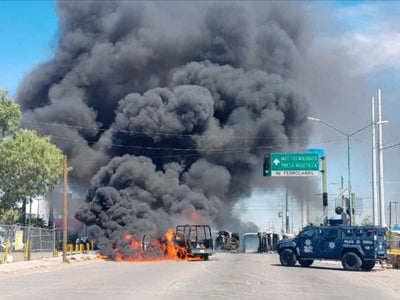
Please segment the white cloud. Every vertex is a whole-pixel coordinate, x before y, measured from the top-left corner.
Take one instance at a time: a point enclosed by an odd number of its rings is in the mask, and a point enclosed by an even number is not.
[[[400,69],[400,33],[394,32],[385,32],[387,33],[374,34],[348,33],[336,38],[325,38],[321,39],[317,42],[321,47],[324,46],[339,52],[347,57],[351,63],[349,70],[351,73],[360,74],[391,68]]]

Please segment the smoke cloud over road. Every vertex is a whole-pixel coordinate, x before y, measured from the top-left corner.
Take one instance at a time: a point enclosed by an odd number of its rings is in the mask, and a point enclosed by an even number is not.
[[[232,209],[237,201],[250,195],[254,187],[260,184],[263,155],[273,150],[289,149],[305,145],[308,130],[306,126],[307,102],[294,88],[299,62],[305,50],[309,35],[305,15],[297,5],[265,3],[211,3],[107,1],[59,1],[57,6],[60,23],[59,44],[52,59],[39,65],[27,75],[19,88],[17,98],[24,112],[24,125],[52,136],[54,142],[63,149],[73,167],[70,181],[79,192],[87,191],[86,204],[77,214],[77,218],[89,226],[91,233],[96,236],[104,253],[112,257],[115,244],[123,252],[122,235],[148,233],[156,236],[179,223],[209,223],[216,227],[238,231],[257,230],[255,224],[242,222]]]

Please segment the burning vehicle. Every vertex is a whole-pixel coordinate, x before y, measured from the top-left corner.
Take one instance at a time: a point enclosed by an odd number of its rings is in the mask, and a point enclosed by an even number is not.
[[[213,240],[210,225],[178,225],[176,228],[176,234],[174,242],[182,249],[185,250],[179,254],[182,259],[189,258],[199,258],[204,260],[208,260],[209,256],[213,254],[214,250]]]
[[[105,259],[111,258],[120,262],[160,261],[169,260],[183,260],[187,261],[194,260],[208,260],[209,256],[213,254],[214,248],[210,225],[178,225],[175,230],[169,229],[162,237],[155,239],[151,234],[145,234],[141,240],[136,235],[125,235],[125,245],[115,245],[114,250],[116,254],[115,257],[101,256]]]
[[[239,233],[227,231],[217,231],[217,236],[215,240],[215,245],[216,249],[224,251],[228,251],[236,253],[239,251],[240,243]]]

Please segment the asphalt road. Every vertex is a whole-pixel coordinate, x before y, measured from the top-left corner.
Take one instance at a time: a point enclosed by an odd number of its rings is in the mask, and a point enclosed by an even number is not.
[[[303,299],[400,299],[400,270],[387,269],[377,266],[370,272],[349,272],[342,269],[340,262],[315,262],[310,268],[294,267],[284,267],[279,264],[279,257],[275,254],[240,254],[218,253],[209,261],[195,262],[174,261],[134,263],[118,263],[110,261],[97,260],[68,265],[68,264],[48,269],[41,269],[7,276],[0,278],[0,299],[147,299]]]

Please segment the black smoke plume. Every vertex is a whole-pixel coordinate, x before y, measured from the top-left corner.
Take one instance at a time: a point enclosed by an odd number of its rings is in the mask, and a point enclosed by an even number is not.
[[[75,216],[90,227],[90,231],[99,242],[104,254],[114,257],[114,246],[123,249],[122,241],[125,234],[139,235],[145,232],[155,236],[180,223],[196,222],[209,223],[218,228],[241,232],[258,229],[253,223],[242,223],[232,210],[237,201],[250,195],[254,187],[260,187],[263,154],[274,151],[306,145],[307,130],[305,126],[307,107],[305,99],[297,93],[292,82],[296,80],[297,69],[309,37],[305,16],[298,4],[252,3],[223,3],[104,1],[60,1],[57,5],[59,20],[58,47],[52,59],[37,66],[24,80],[18,90],[17,99],[24,111],[24,125],[52,136],[54,142],[63,149],[73,167],[70,181],[79,192],[87,191],[86,204]]]

